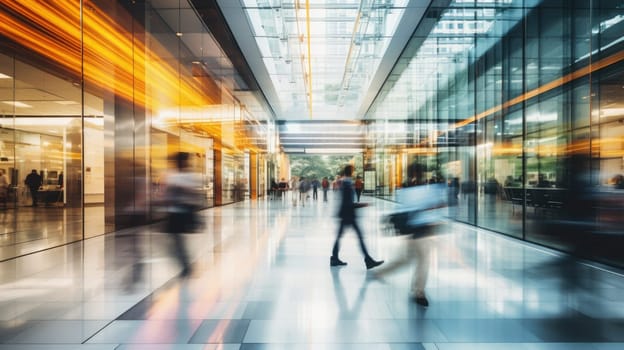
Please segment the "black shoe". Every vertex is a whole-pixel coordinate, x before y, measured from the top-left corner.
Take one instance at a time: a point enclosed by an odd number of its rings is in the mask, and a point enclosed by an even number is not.
[[[382,264],[385,261],[381,260],[382,261],[376,261],[371,258],[366,258],[368,259],[365,259],[366,268],[369,269],[371,269]]]
[[[332,256],[330,259],[330,266],[342,266],[347,265],[347,263],[343,261],[342,261],[338,258]]]
[[[182,278],[186,278],[190,277],[192,273],[192,269],[189,267],[185,267],[180,273],[180,277]]]
[[[424,296],[416,296],[413,298],[416,303],[416,304],[420,305],[424,307],[428,307],[429,305],[429,303],[426,297]]]

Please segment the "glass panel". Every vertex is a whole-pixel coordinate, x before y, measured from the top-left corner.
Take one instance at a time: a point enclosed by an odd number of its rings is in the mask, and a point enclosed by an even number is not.
[[[567,103],[567,94],[562,94],[529,106],[526,111],[527,133],[525,142],[526,156],[525,190],[526,198],[526,234],[528,239],[535,239],[534,233],[538,231],[537,225],[542,223],[545,215],[549,214],[551,208],[550,199],[558,197],[562,190],[562,182],[558,164],[563,158],[558,144],[562,141],[561,146],[566,144],[565,128],[557,128],[557,120],[565,120],[562,109]],[[552,116],[551,120],[547,117]],[[540,118],[533,117],[540,116]]]
[[[352,118],[364,96],[385,51],[404,13],[407,0],[386,2],[329,0],[320,2],[312,2],[307,9],[303,3],[290,1],[272,3],[268,5],[266,1],[245,0],[243,6],[253,33],[285,114],[295,116],[308,115],[313,110],[315,115],[322,115],[327,119],[340,118]]]
[[[493,230],[521,237],[522,231],[523,205],[519,199],[522,189],[521,181],[522,171],[522,152],[521,133],[515,134],[505,121],[515,118],[521,118],[521,111],[516,109],[516,113],[510,112],[504,117],[498,114],[481,121],[479,128],[482,132],[483,138],[477,147],[479,189],[478,206],[478,221],[479,225]]]
[[[563,1],[559,0],[469,1],[451,1],[449,8],[429,8],[430,27],[420,26],[366,116],[371,120],[410,120],[414,126],[409,147],[424,152],[432,140],[429,127],[415,127],[424,124],[445,124],[436,135],[438,144],[447,141],[450,149],[439,148],[438,160],[449,184],[459,177],[460,189],[458,205],[452,212],[458,219],[577,254],[622,266],[624,263],[614,247],[622,246],[622,224],[614,213],[622,210],[619,186],[622,173],[622,129],[618,126],[624,118],[622,99],[622,56],[624,22],[619,1]],[[388,147],[392,140],[376,135],[377,147]],[[417,161],[429,164],[420,155]]]
[[[222,161],[222,172],[221,176],[222,182],[222,204],[227,204],[232,203],[236,200],[234,196],[235,190],[237,169],[236,168],[236,161],[234,156],[230,154],[223,153],[221,163]]]
[[[3,214],[8,225],[2,225],[7,238],[0,250],[0,260],[17,256],[75,241],[83,238],[82,177],[82,114],[80,78],[80,5],[78,1],[70,1],[62,5],[54,3],[39,3],[26,6],[12,2],[0,4],[0,21],[8,25],[1,35],[9,40],[1,40],[2,51],[11,53],[0,55],[0,113],[1,117],[0,150],[0,181],[6,210]]]
[[[598,224],[591,236],[592,246],[591,255],[611,264],[622,264],[622,255],[618,247],[622,247],[622,236],[624,236],[624,220],[621,214],[624,210],[624,124],[622,120],[623,114],[620,114],[620,120],[613,122],[608,122],[600,126],[600,154],[599,185],[596,190],[596,220]],[[621,86],[624,82],[624,76],[621,75],[615,79],[604,83],[601,87],[615,83]],[[620,98],[618,103],[623,105],[624,99]],[[607,107],[600,108],[607,109]]]
[[[251,112],[242,118],[243,105],[267,119],[267,108],[240,84],[240,78],[188,2],[173,4],[163,1],[102,4],[91,0],[62,2],[41,2],[24,5],[18,2],[1,2],[0,7],[1,36],[0,53],[0,207],[6,220],[1,232],[8,236],[0,250],[0,260],[143,223],[149,219],[158,220],[160,211],[149,205],[160,199],[162,179],[169,167],[168,156],[180,150],[192,152],[194,170],[203,174],[206,200],[203,206],[214,205],[214,184],[221,181],[219,174],[215,180],[214,144],[229,146],[237,158],[235,179],[245,183],[243,192],[248,190],[249,160],[240,156],[250,149],[257,152],[266,149],[266,140],[259,140],[265,133]]]
[[[556,166],[557,180],[553,188],[548,189],[547,203],[538,207],[539,226],[532,226],[533,230],[527,230],[527,238],[542,243],[610,264],[622,265],[622,257],[617,247],[621,246],[624,235],[621,217],[624,184],[623,167],[623,143],[624,129],[621,121],[624,117],[621,111],[622,100],[620,91],[624,83],[621,64],[612,66],[593,77],[595,96],[591,98],[594,109],[594,121],[591,128],[577,128],[571,132],[570,142],[566,143],[564,129],[558,131],[558,144],[556,149],[566,151],[558,153]],[[585,112],[589,114],[589,109],[584,108]],[[577,89],[583,90],[586,86]]]
[[[84,164],[85,186],[85,210],[89,229],[86,235],[92,236],[130,226],[135,222],[144,222],[146,214],[146,163],[141,154],[146,151],[145,142],[145,112],[144,72],[145,62],[138,60],[131,53],[145,48],[144,44],[134,38],[135,33],[127,30],[134,27],[141,33],[141,23],[132,23],[136,22],[122,5],[115,5],[105,10],[99,7],[96,2],[85,1],[84,26],[84,98],[87,105],[84,112],[91,117],[85,119],[85,135],[90,138],[84,149],[86,156]]]

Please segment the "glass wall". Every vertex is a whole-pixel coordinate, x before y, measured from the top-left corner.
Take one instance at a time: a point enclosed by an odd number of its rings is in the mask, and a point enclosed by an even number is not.
[[[456,219],[519,238],[542,244],[613,265],[624,266],[624,259],[617,249],[624,241],[623,221],[614,213],[621,212],[624,201],[624,148],[623,144],[624,98],[624,24],[621,14],[624,6],[621,1],[573,1],[549,0],[463,1],[435,1],[414,35],[406,51],[366,118],[383,122],[401,120],[414,124],[427,123],[437,126],[424,137],[415,129],[406,132],[407,145],[401,145],[401,152],[420,155],[411,161],[431,167],[434,163],[449,184],[458,177],[460,186]],[[436,162],[423,158],[434,147]],[[378,141],[378,155],[388,146]]]
[[[90,111],[97,106],[97,101],[91,94],[83,95],[80,82],[80,65],[71,68],[67,62],[79,63],[81,56],[79,41],[80,18],[77,4],[69,4],[59,13],[52,15],[50,5],[43,3],[28,4],[28,9],[16,2],[3,2],[0,6],[0,124],[0,164],[2,211],[2,241],[0,249],[0,260],[6,259],[74,241],[83,237],[83,144],[83,111]],[[65,26],[62,30],[55,24],[62,15]],[[94,226],[93,230],[102,230],[102,226]],[[53,40],[60,35],[66,40]]]
[[[244,111],[244,105],[263,107],[263,101],[240,85],[242,81],[228,59],[188,2],[165,2],[159,1],[123,2],[91,0],[61,2],[0,2],[0,205],[1,233],[0,260],[6,259],[159,219],[160,211],[156,206],[162,195],[162,181],[171,167],[170,156],[179,151],[191,152],[194,171],[203,175],[206,198],[203,207],[215,205],[215,190],[224,180],[215,156],[215,148],[228,147],[227,169],[234,169],[234,181],[249,181],[249,152],[260,153],[266,151],[266,142],[253,137],[263,125],[257,120],[267,120],[267,115],[256,116]],[[235,127],[243,114],[255,123],[241,131]]]

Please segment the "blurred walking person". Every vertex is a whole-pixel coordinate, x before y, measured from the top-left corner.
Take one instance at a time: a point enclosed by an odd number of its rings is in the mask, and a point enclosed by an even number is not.
[[[190,154],[186,152],[179,152],[174,155],[175,169],[171,173],[167,175],[165,182],[165,202],[167,213],[166,232],[170,234],[173,240],[174,246],[174,255],[182,267],[181,277],[188,277],[191,273],[191,266],[189,260],[188,254],[182,234],[196,231],[200,225],[198,215],[196,211],[200,208],[202,202],[201,189],[202,186],[201,175],[193,172],[190,163]]]
[[[292,177],[290,181],[290,188],[292,192],[291,194],[291,198],[293,206],[296,208],[299,195],[299,189],[298,191],[299,185],[299,181],[296,177]]]
[[[340,225],[332,251],[332,255],[330,259],[330,266],[340,266],[347,265],[347,263],[339,259],[340,240],[347,226],[352,226],[358,236],[361,251],[364,257],[364,261],[367,269],[373,268],[382,264],[384,260],[376,261],[370,256],[365,244],[362,233],[357,223],[356,216],[356,203],[354,203],[354,190],[353,181],[351,177],[355,168],[351,165],[346,165],[344,169],[344,176],[341,183],[342,200],[339,209],[338,216],[340,219]],[[357,205],[358,208],[363,205]]]
[[[317,178],[313,178],[312,183],[311,181],[312,193],[312,199],[314,200],[318,200],[318,188],[320,185],[320,183]]]
[[[287,181],[282,177],[279,183],[278,184],[279,198],[282,199],[287,200],[287,192],[289,188],[289,185]]]
[[[329,201],[327,199],[327,193],[329,189],[330,184],[328,178],[326,177],[324,177],[321,184],[323,192],[323,201],[325,202]]]
[[[405,249],[401,255],[376,271],[375,276],[381,277],[409,264],[413,265],[413,272],[410,285],[410,296],[414,302],[424,307],[428,307],[429,303],[425,291],[429,273],[430,253],[432,248],[431,237],[439,233],[440,229],[446,220],[445,216],[448,196],[447,184],[442,183],[426,184],[422,175],[418,170],[416,176],[409,182],[413,185],[402,189],[397,193],[397,200],[400,205],[398,209],[388,217],[388,221],[392,225],[396,235],[407,239],[401,244]]]
[[[364,185],[363,181],[361,177],[362,176],[357,176],[355,182],[355,189],[357,197],[357,202],[360,202],[361,195],[363,191]]]
[[[301,177],[298,185],[299,193],[299,199],[302,207],[305,207],[305,203],[307,199],[308,195],[307,193],[309,188],[309,181],[305,177]]]

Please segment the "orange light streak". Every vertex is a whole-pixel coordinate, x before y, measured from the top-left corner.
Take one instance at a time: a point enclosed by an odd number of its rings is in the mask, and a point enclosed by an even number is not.
[[[544,93],[559,87],[574,80],[578,79],[596,71],[624,60],[624,51],[619,52],[614,54],[575,71],[532,90],[496,106],[468,118],[455,124],[453,128],[459,128],[502,110],[523,102]]]
[[[452,127],[456,129],[476,121],[527,100],[554,89],[572,81],[578,79],[608,66],[624,60],[624,50],[614,54],[575,71],[532,90],[496,106],[472,116],[460,122],[455,123]],[[445,133],[444,131],[437,131],[434,139],[429,138],[421,142],[422,146],[430,143],[439,136]],[[567,151],[574,153],[581,151],[577,149],[570,149],[568,145]]]
[[[5,1],[0,7],[0,34],[30,50],[58,64],[78,80],[84,74],[85,90],[97,89],[100,95],[107,92],[143,107],[154,115],[165,109],[185,110],[189,108],[202,108],[219,103],[221,88],[217,83],[204,76],[194,78],[192,67],[178,66],[165,62],[162,57],[167,50],[141,28],[136,37],[119,23],[128,23],[133,19],[123,11],[115,12],[118,18],[113,19],[102,10],[89,3],[83,10],[83,31],[80,26],[80,1],[51,1]],[[227,130],[223,125],[217,128],[210,122],[195,119],[186,121],[183,113],[169,117],[164,122],[169,125],[182,126],[218,137],[235,135],[235,142],[238,146],[260,150],[250,140],[244,131]],[[84,45],[84,59],[80,56]]]
[[[11,12],[0,11],[0,30],[3,35],[44,57],[51,59],[79,77],[84,63],[84,76],[85,82],[109,91],[113,91],[116,95],[149,109],[158,109],[159,105],[167,103],[178,106],[185,104],[197,106],[203,106],[216,102],[209,99],[199,81],[193,78],[191,71],[186,67],[181,67],[181,71],[161,60],[156,52],[166,52],[163,47],[147,35],[145,42],[149,42],[152,48],[146,46],[144,42],[138,41],[116,22],[100,9],[93,7],[84,10],[84,61],[80,56],[81,45],[80,10],[80,3],[76,1],[41,2],[37,1],[6,1],[2,6]],[[153,88],[159,95],[149,98],[145,88]],[[141,75],[134,72],[146,72]]]

